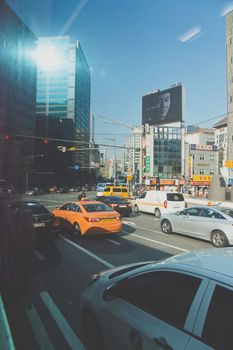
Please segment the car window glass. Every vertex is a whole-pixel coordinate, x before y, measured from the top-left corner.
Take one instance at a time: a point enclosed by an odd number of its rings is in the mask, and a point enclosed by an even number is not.
[[[62,210],[70,210],[70,203],[68,203],[64,205],[59,209]]]
[[[127,191],[128,193],[128,190],[124,188],[122,188],[122,192],[126,193]]]
[[[116,192],[114,193],[119,192],[117,193],[121,192],[121,188],[113,188],[113,192]]]
[[[28,202],[24,204],[24,209],[29,210],[31,210],[33,214],[47,214],[49,213],[48,209],[44,207],[44,206],[39,203],[29,202]]]
[[[76,207],[75,210],[77,212],[82,212],[80,206],[76,204],[75,207]]]
[[[120,292],[120,297],[125,300],[141,309],[166,322],[179,328],[183,327],[189,310],[197,290],[200,284],[201,279],[192,276],[179,273],[169,272],[152,272],[128,279]]]
[[[233,345],[233,334],[232,330],[233,318],[233,291],[229,289],[225,288],[221,286],[217,286],[214,291],[213,295],[208,311],[202,335],[202,340],[207,344],[217,350],[232,349]]]
[[[140,199],[145,198],[146,194],[146,192],[145,192],[139,196]]]
[[[231,216],[229,217],[233,218],[233,210],[228,208],[221,208],[220,210],[225,214]]]
[[[105,187],[107,188],[104,188],[104,192],[110,192],[110,188],[109,187]]]
[[[186,210],[186,214],[182,214],[184,215],[197,216],[201,215],[200,214],[200,211],[202,211],[198,208],[190,208]]]
[[[83,205],[84,209],[88,212],[100,212],[113,211],[113,209],[109,207],[109,206],[103,203],[99,203],[97,204],[87,204]]]
[[[179,193],[167,193],[167,200],[170,201],[184,201],[184,199],[183,194]]]
[[[79,212],[81,211],[79,206],[77,204],[73,203],[71,203],[69,207],[69,209],[70,211]]]
[[[215,212],[213,210],[206,208],[202,210],[201,215],[202,217],[211,218],[215,217],[214,214]]]

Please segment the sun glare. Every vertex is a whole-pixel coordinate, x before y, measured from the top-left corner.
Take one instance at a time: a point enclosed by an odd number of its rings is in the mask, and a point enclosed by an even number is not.
[[[57,69],[62,66],[62,59],[61,57],[54,46],[41,46],[39,47],[38,48],[36,54],[37,63],[39,68],[47,70]]]

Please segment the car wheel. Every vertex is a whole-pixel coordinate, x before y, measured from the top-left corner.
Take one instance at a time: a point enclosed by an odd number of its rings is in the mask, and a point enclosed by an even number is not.
[[[211,242],[214,246],[215,247],[224,247],[229,245],[229,244],[228,240],[226,236],[223,232],[219,230],[216,230],[211,233]]]
[[[172,228],[171,224],[169,220],[166,219],[161,222],[161,226],[162,232],[166,233],[167,234],[172,233]]]
[[[155,217],[159,219],[161,217],[161,213],[159,209],[157,207],[154,212],[155,216]]]
[[[73,225],[73,232],[74,236],[79,237],[77,238],[81,237],[81,230],[79,225],[76,221]]]
[[[139,213],[139,207],[136,205],[134,205],[133,209],[134,213]]]
[[[91,310],[87,309],[83,309],[85,310],[82,313],[82,327],[86,349],[89,350],[103,350],[105,349],[103,336],[101,330],[100,326],[94,315]]]

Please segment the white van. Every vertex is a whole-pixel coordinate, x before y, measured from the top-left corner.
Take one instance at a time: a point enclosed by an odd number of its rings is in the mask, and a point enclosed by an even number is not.
[[[178,192],[171,192],[151,190],[143,193],[137,198],[132,202],[133,210],[136,213],[141,212],[154,213],[156,218],[160,218],[161,215],[166,213],[173,212],[184,209],[186,206],[186,204],[182,193]]]

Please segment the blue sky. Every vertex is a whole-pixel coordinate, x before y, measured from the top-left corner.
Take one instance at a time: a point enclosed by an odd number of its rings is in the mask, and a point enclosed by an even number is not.
[[[220,15],[225,8],[233,3],[221,0],[88,0],[8,0],[7,2],[32,30],[38,36],[46,36],[63,34],[79,40],[83,49],[92,72],[91,108],[96,120],[96,138],[105,137],[101,133],[113,133],[126,134],[128,129],[104,124],[99,115],[104,114],[131,125],[139,125],[141,121],[141,107],[142,95],[158,88],[162,90],[168,88],[176,82],[182,82],[186,89],[186,124],[194,124],[226,113],[226,55],[225,32],[225,17]]]

